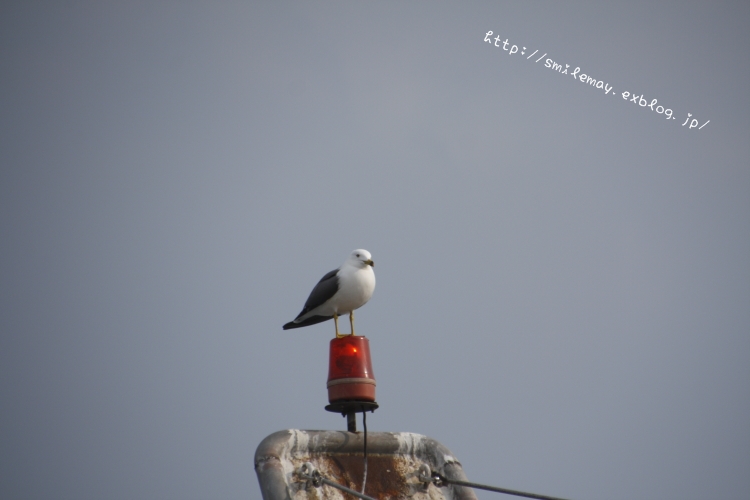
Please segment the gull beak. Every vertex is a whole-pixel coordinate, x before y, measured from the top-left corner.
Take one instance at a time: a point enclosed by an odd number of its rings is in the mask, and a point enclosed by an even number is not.
[[[369,260],[364,261],[364,263],[371,266],[372,267],[374,267],[374,263],[373,260],[369,259]]]

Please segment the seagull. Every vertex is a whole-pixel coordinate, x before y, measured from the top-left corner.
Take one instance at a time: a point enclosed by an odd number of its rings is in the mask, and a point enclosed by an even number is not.
[[[336,338],[347,336],[339,333],[338,322],[339,315],[349,314],[351,330],[350,335],[354,335],[353,312],[368,302],[372,296],[376,283],[373,269],[374,265],[370,252],[363,249],[358,249],[353,251],[349,257],[339,268],[329,272],[316,284],[309,296],[302,310],[294,320],[282,326],[284,330],[303,327],[334,319]]]

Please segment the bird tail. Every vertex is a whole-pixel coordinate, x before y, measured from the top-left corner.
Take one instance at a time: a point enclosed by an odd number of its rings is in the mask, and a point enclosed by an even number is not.
[[[293,321],[289,322],[283,326],[283,330],[298,328],[308,326],[326,321],[332,319],[332,316],[312,316],[302,321],[298,322]]]

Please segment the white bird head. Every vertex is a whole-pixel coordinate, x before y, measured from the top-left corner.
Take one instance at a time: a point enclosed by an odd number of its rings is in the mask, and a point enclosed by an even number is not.
[[[370,252],[366,250],[362,249],[357,249],[352,252],[347,262],[348,263],[355,266],[360,268],[364,268],[369,265],[369,266],[374,267],[374,263],[371,256]]]

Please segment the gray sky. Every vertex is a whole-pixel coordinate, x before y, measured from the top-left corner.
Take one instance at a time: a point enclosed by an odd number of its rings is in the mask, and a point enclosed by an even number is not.
[[[371,431],[412,431],[438,439],[456,454],[470,480],[581,500],[746,498],[750,489],[750,57],[750,6],[745,2],[565,3],[327,2],[323,3],[5,2],[0,7],[0,467],[0,497],[12,499],[260,499],[252,456],[261,439],[280,428],[344,429],[342,416],[324,411],[331,322],[286,332],[280,326],[296,316],[316,281],[359,247],[372,251],[378,283],[373,299],[357,315],[358,332],[370,338],[380,409],[367,419]],[[612,88],[608,93],[571,76],[575,68]],[[489,30],[525,55],[483,42]],[[546,59],[569,67],[566,75],[544,66]],[[690,112],[703,128],[681,126]]]

